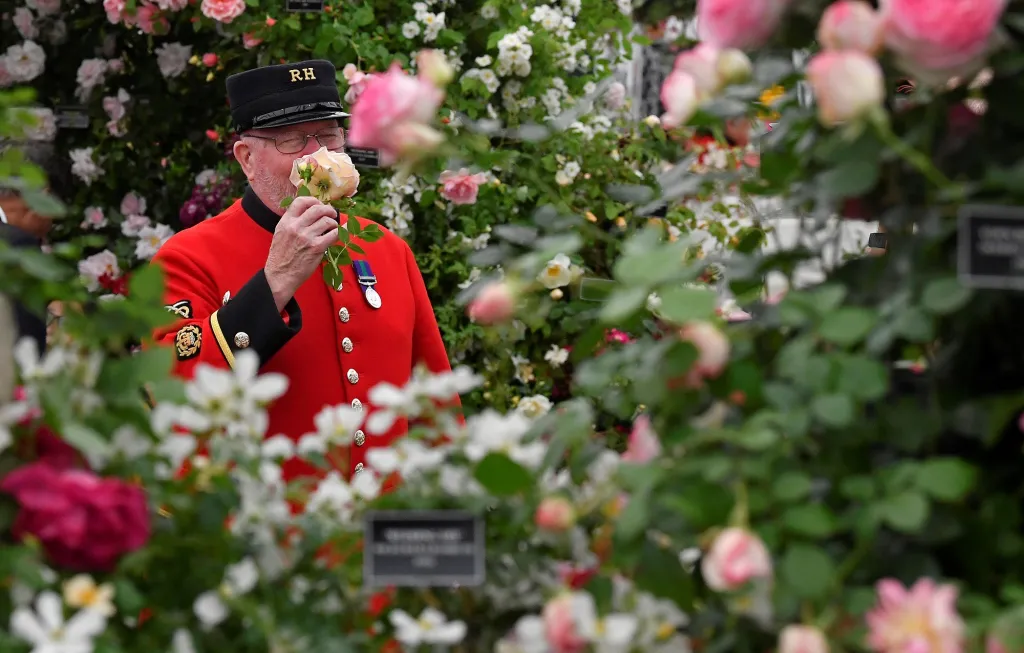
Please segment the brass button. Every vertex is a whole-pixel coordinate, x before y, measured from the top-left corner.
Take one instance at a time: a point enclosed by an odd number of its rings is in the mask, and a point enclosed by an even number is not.
[[[345,336],[342,341],[342,346],[343,350],[347,353],[351,353],[354,347],[353,343],[351,339]]]
[[[348,309],[345,307],[341,307],[338,312],[339,318],[343,323],[347,323],[350,319],[350,315]]]
[[[354,384],[358,383],[359,377],[358,373],[353,369],[349,369],[346,374],[347,378],[350,383]]]
[[[351,405],[354,409],[361,410],[363,406],[362,402],[358,399],[353,399],[351,403]]]
[[[358,446],[362,446],[365,442],[365,434],[363,430],[357,430],[354,435],[355,443]]]
[[[234,344],[239,348],[247,348],[250,344],[250,338],[248,334],[244,332],[238,332],[234,337]]]
[[[364,467],[363,463],[357,463],[354,470],[356,474],[357,473],[362,472]]]

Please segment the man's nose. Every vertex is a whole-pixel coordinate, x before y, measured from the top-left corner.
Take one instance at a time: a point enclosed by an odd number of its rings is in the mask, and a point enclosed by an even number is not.
[[[303,156],[306,155],[311,154],[316,151],[320,148],[320,144],[314,136],[309,136],[306,141],[306,144],[301,153]]]

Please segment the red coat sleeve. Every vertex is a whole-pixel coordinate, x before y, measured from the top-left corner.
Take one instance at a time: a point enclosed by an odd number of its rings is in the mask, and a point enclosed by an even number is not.
[[[259,355],[261,365],[265,363],[301,329],[301,312],[294,298],[289,302],[283,315],[278,312],[263,270],[256,273],[228,302],[223,304],[216,284],[207,267],[175,247],[172,241],[162,247],[152,262],[161,266],[164,275],[166,308],[181,318],[172,325],[157,330],[154,335],[156,342],[174,347],[177,361],[175,372],[190,379],[196,365],[201,362],[220,367],[234,367],[235,352],[249,348]]]
[[[449,372],[452,368],[437,323],[434,311],[415,257],[410,248],[406,247],[406,262],[408,275],[412,289],[414,301],[413,367],[422,363],[433,373]],[[445,405],[455,407],[460,414],[461,422],[461,402],[457,396],[453,401]]]

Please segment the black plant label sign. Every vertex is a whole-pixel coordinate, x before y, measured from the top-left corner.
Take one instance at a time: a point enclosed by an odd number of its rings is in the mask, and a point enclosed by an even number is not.
[[[56,124],[59,129],[88,129],[90,125],[90,118],[87,109],[81,106],[62,106],[56,108],[54,113]]]
[[[977,288],[1024,290],[1024,207],[1000,205],[967,205],[962,207],[959,214],[957,247],[958,251],[957,268],[960,279],[966,285]]]
[[[320,12],[324,11],[324,0],[286,0],[286,10],[293,12]]]
[[[364,148],[346,147],[345,151],[349,156],[356,167],[369,168],[380,168],[380,154],[378,150]]]

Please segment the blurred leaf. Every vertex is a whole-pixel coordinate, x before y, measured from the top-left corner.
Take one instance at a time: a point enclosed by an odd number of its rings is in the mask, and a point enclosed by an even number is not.
[[[940,458],[924,461],[917,471],[917,483],[919,488],[934,498],[945,501],[957,501],[965,497],[974,486],[977,478],[977,470],[967,462],[958,458]]]
[[[787,508],[782,516],[782,522],[787,529],[798,534],[817,538],[829,536],[836,530],[836,520],[832,513],[824,506],[820,504],[804,504]]]
[[[937,315],[945,315],[953,312],[964,306],[970,298],[971,290],[961,284],[956,277],[934,280],[926,286],[922,296],[922,305],[930,312]]]
[[[706,320],[714,315],[717,302],[717,295],[712,289],[694,288],[681,286],[668,289],[659,295],[661,300],[658,311],[665,320],[680,324],[695,320]]]
[[[649,539],[644,545],[634,578],[638,588],[660,598],[671,600],[682,610],[689,610],[693,604],[695,589],[693,575],[685,571],[677,554],[673,550],[660,547]]]
[[[824,596],[831,587],[833,582],[836,569],[835,564],[831,557],[822,550],[808,545],[797,544],[790,547],[784,555],[780,567],[781,575],[784,580],[801,598],[814,599]]]
[[[848,395],[841,394],[823,394],[815,397],[812,401],[811,407],[814,414],[822,423],[835,427],[843,427],[852,423],[854,416],[854,404]]]
[[[923,528],[929,514],[929,504],[926,498],[921,493],[913,491],[905,491],[883,501],[878,505],[881,515],[886,522],[895,529],[904,532],[916,532]]]
[[[874,312],[869,309],[856,307],[842,307],[825,316],[818,328],[818,335],[827,341],[844,346],[850,346],[856,344],[866,337],[874,325],[876,318]]]
[[[51,218],[58,219],[65,217],[67,214],[67,207],[59,200],[48,193],[37,190],[23,190],[21,196],[32,210],[40,214]]]
[[[111,450],[111,446],[100,433],[82,424],[75,422],[65,422],[60,429],[60,436],[70,445],[90,457],[94,455],[107,456]]]
[[[819,175],[817,182],[824,191],[837,198],[856,197],[864,194],[871,190],[878,182],[880,175],[880,168],[878,159],[853,159],[844,161],[837,166]]]
[[[881,399],[889,389],[889,377],[887,369],[882,363],[865,357],[841,355],[836,357],[838,371],[836,389],[864,401],[871,401]]]
[[[797,501],[804,498],[809,495],[812,487],[810,476],[802,472],[790,471],[782,473],[774,482],[772,488],[772,493],[777,500],[784,501]]]
[[[633,288],[620,289],[613,292],[601,309],[600,316],[604,323],[616,323],[624,320],[638,310],[645,306],[649,292],[643,288]]]
[[[496,496],[508,496],[520,493],[534,485],[534,480],[527,470],[504,454],[500,453],[490,453],[478,463],[474,472],[474,476],[488,492]]]

